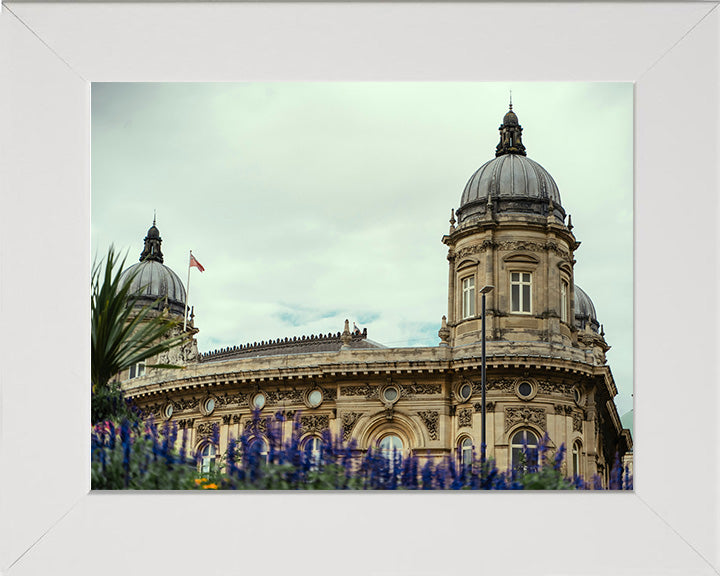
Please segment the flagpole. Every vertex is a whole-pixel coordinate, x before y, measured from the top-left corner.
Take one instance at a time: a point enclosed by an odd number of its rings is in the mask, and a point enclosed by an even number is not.
[[[189,296],[190,280],[190,272],[192,257],[192,251],[190,250],[189,254],[188,269],[186,296],[185,302],[184,313],[184,317],[183,332],[187,331],[186,330],[187,324],[187,316]]]

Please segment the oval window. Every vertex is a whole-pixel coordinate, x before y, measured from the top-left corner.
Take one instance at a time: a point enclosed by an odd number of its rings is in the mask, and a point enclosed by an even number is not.
[[[391,403],[396,401],[399,395],[397,388],[393,387],[387,387],[383,392],[383,398],[386,402]]]
[[[252,404],[255,409],[260,410],[265,406],[266,398],[265,400],[265,395],[262,393],[258,393],[253,397]]]
[[[522,382],[518,387],[518,392],[521,396],[526,397],[530,396],[532,392],[532,386],[527,382]]]
[[[467,400],[471,397],[472,393],[472,388],[470,384],[466,383],[460,387],[459,394],[462,401],[466,401]]]
[[[319,406],[323,400],[323,396],[321,391],[316,389],[311,391],[308,395],[308,403],[312,408]]]

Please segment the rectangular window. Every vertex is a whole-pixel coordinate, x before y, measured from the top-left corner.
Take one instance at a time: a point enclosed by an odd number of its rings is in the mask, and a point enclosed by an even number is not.
[[[531,273],[521,272],[511,272],[511,311],[519,313],[531,313]]]
[[[474,277],[469,277],[462,280],[462,318],[464,319],[476,316],[475,315],[475,281]]]
[[[144,362],[140,362],[131,366],[129,370],[129,380],[137,377],[142,377],[145,373],[145,366]]]
[[[561,312],[561,321],[568,323],[568,282],[562,279],[561,284],[561,300],[560,304]]]

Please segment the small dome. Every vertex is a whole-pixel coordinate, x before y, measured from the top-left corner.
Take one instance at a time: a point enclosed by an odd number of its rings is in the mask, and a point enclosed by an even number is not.
[[[149,238],[160,238],[160,234],[158,228],[153,224],[149,230],[148,229],[147,236]]]
[[[600,327],[594,305],[589,296],[576,284],[574,292],[575,298],[575,324],[578,328],[583,329],[588,328],[597,334]]]
[[[516,115],[512,110],[509,110],[505,115],[503,119],[503,124],[506,125],[518,125],[519,123],[518,117]]]
[[[165,305],[163,299],[167,298],[169,309],[173,312],[182,314],[185,306],[185,289],[182,282],[176,273],[162,263],[152,260],[147,260],[138,263],[124,270],[121,276],[121,282],[125,281],[134,274],[130,286],[130,293],[139,297],[139,304],[146,305],[162,298],[161,307]]]
[[[525,156],[517,154],[503,154],[483,164],[472,176],[465,186],[457,212],[459,223],[475,214],[484,215],[488,198],[496,202],[493,209],[499,213],[506,212],[526,212],[547,215],[549,202],[553,201],[555,214],[562,222],[565,216],[557,185],[552,177],[541,165]]]

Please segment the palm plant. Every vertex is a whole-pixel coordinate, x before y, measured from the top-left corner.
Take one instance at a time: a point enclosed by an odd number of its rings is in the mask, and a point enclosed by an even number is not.
[[[114,376],[127,368],[181,344],[188,336],[184,334],[168,338],[171,330],[180,324],[179,320],[169,318],[164,314],[150,314],[157,302],[140,308],[135,305],[139,298],[129,290],[134,275],[121,280],[125,259],[120,260],[111,245],[104,263],[100,261],[94,264],[92,274],[91,319],[91,376],[93,399],[93,422],[108,417],[107,409],[97,411],[95,404],[104,395],[114,397],[110,404],[117,407],[118,394],[122,398],[121,390],[110,382]],[[178,366],[163,364],[154,364],[155,368],[178,368]]]

